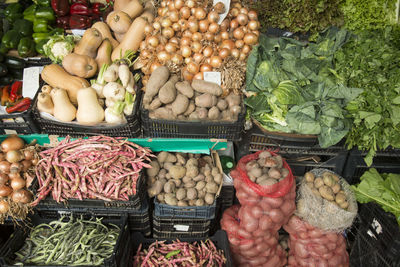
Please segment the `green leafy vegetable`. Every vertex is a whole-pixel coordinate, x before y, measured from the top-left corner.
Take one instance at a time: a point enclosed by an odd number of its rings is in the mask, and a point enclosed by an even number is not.
[[[357,185],[352,185],[352,189],[354,190],[356,197],[357,201],[361,203],[375,202],[379,204],[385,211],[393,213],[396,217],[398,223],[400,226],[400,174],[379,174],[375,168],[371,168],[362,175],[360,179],[362,181]]]
[[[79,36],[71,35],[54,35],[49,38],[51,39],[43,46],[43,48],[46,56],[50,58],[54,63],[61,63],[64,57],[65,56],[72,52],[75,45],[75,41],[76,43],[80,38]]]

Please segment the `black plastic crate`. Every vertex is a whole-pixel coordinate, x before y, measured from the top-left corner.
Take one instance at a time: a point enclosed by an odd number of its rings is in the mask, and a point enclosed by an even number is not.
[[[241,113],[240,113],[236,122],[214,121],[199,121],[195,122],[191,121],[166,120],[158,119],[149,119],[149,111],[145,109],[141,105],[140,107],[142,127],[144,137],[169,138],[193,138],[202,139],[214,138],[232,140],[240,140],[242,132],[244,128],[245,117],[246,111],[244,106]]]
[[[136,185],[136,195],[129,196],[129,201],[107,201],[99,199],[85,199],[81,200],[77,199],[68,199],[67,201],[58,203],[57,201],[52,198],[51,193],[44,199],[40,201],[36,207],[39,209],[44,209],[65,208],[78,209],[80,208],[85,209],[89,208],[94,209],[115,208],[116,209],[120,208],[128,210],[138,210],[142,208],[141,204],[145,201],[147,197],[146,186],[146,180],[142,171],[141,174]],[[37,181],[36,183],[36,189],[38,186]]]
[[[26,63],[26,67],[38,67],[52,64],[52,62],[50,58],[38,56],[37,57],[33,57],[27,58],[25,59]]]
[[[0,227],[0,255],[3,255],[4,253],[3,251],[7,249],[8,245],[7,243],[11,236],[15,231],[15,225],[11,223],[12,224],[1,224]]]
[[[233,203],[235,195],[235,190],[233,185],[223,185],[219,196],[217,199],[217,204],[218,206],[218,202],[221,207],[229,207],[233,205]]]
[[[400,228],[394,215],[385,211],[375,203],[369,203],[361,206],[360,212],[360,216],[361,223],[354,243],[350,255],[350,262],[351,266],[376,267],[374,266],[385,267],[396,267],[400,266]]]
[[[212,205],[206,206],[186,206],[188,207],[174,206],[163,204],[158,202],[157,198],[154,198],[155,212],[155,216],[163,217],[186,218],[208,219],[209,220],[215,218],[216,212],[216,200]]]
[[[40,115],[40,113],[37,108],[37,101],[34,101],[33,105],[32,110],[33,117],[41,133],[52,135],[66,136],[69,135],[72,137],[81,137],[97,135],[104,135],[114,137],[126,137],[133,138],[141,136],[140,118],[138,113],[140,100],[141,96],[141,90],[137,90],[134,109],[131,115],[125,117],[127,121],[126,123],[121,125],[101,126],[86,126],[73,123],[64,123],[56,121],[43,118]],[[45,83],[41,83],[42,86]]]
[[[352,184],[359,183],[360,181],[360,177],[370,168],[375,168],[380,173],[396,173],[400,174],[400,149],[388,149],[384,151],[378,151],[374,157],[372,165],[368,167],[364,161],[364,157],[366,156],[367,152],[362,152],[358,150],[352,150],[349,154],[343,173],[343,177],[347,180]]]
[[[111,267],[115,267],[122,266],[122,259],[127,256],[127,252],[128,244],[130,241],[130,237],[127,222],[127,216],[121,216],[116,219],[105,218],[101,221],[105,224],[113,224],[119,226],[121,230],[114,249],[112,256],[109,258],[104,260],[103,264],[98,266]],[[7,249],[3,250],[0,256],[0,265],[5,267],[12,266],[16,266],[12,264],[13,259],[15,259],[15,254],[23,245],[29,233],[29,228],[25,227],[22,227],[17,229],[14,235],[12,236],[7,244]],[[42,223],[48,223],[54,220],[50,218],[44,218],[34,215],[31,219],[32,225],[38,225]],[[89,218],[93,216],[86,214],[85,218]],[[55,265],[44,265],[49,266],[60,267],[61,265],[53,266]],[[23,265],[26,266],[30,266],[34,267],[36,265]]]

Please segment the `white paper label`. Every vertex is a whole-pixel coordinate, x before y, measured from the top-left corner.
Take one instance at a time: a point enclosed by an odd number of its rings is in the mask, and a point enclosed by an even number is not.
[[[223,185],[233,185],[233,180],[231,176],[224,173],[223,176]]]
[[[8,129],[4,129],[5,134],[9,135],[12,134],[17,134],[17,131],[15,130]]]
[[[85,31],[85,29],[71,29],[72,34],[75,35],[83,36]]]
[[[23,78],[23,84],[22,93],[24,97],[30,97],[32,100],[39,88],[39,76],[41,71],[41,67],[29,67],[31,68],[26,68],[24,69]]]
[[[182,231],[187,232],[189,229],[189,225],[174,225],[174,228],[178,231]]]
[[[218,2],[222,2],[225,6],[225,12],[221,14],[218,15],[220,15],[219,18],[218,24],[221,24],[223,20],[224,20],[228,13],[230,9],[230,0],[214,0],[213,2],[213,6],[215,6]]]
[[[221,73],[219,72],[204,72],[203,75],[205,81],[212,82],[218,84],[220,87],[222,82]]]

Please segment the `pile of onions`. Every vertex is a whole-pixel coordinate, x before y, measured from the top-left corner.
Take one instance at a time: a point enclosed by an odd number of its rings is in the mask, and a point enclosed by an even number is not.
[[[145,75],[144,84],[153,70],[162,65],[174,64],[181,72],[183,79],[190,81],[194,79],[203,79],[203,72],[216,70],[222,66],[225,59],[231,57],[245,62],[252,46],[258,42],[259,30],[259,24],[256,11],[250,11],[239,3],[232,3],[231,8],[227,16],[219,26],[218,22],[220,14],[224,12],[225,6],[220,2],[213,7],[206,6],[208,1],[180,0],[163,0],[158,10],[158,16],[154,21],[152,25],[148,25],[145,30],[146,36],[140,46],[140,55],[135,68],[140,68]]]

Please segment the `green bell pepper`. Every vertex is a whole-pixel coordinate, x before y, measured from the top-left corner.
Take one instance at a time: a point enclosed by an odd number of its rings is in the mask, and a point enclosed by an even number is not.
[[[17,3],[14,3],[7,6],[4,11],[4,15],[8,22],[12,23],[16,20],[23,17],[22,12],[23,12],[23,8],[21,4]]]
[[[18,52],[19,56],[23,57],[27,57],[35,55],[35,44],[32,38],[28,37],[22,37],[18,45]]]
[[[64,29],[62,28],[54,28],[49,34],[51,35],[49,36],[58,35],[63,35],[64,33]]]
[[[38,19],[44,19],[51,22],[55,21],[55,15],[53,9],[50,7],[40,7],[36,9],[35,18]]]
[[[28,7],[28,8],[24,10],[23,15],[24,19],[29,21],[33,22],[35,18],[35,14],[38,6],[35,4],[32,5]]]
[[[45,32],[47,33],[34,33],[33,32],[32,37],[35,43],[38,43],[43,40],[48,40],[50,37],[51,36],[49,32]]]
[[[5,54],[10,50],[4,45],[6,44],[1,43],[0,46],[0,53]]]
[[[23,36],[26,37],[31,36],[33,32],[33,24],[31,21],[23,19],[19,19],[15,21],[13,28]]]
[[[36,44],[35,48],[37,53],[43,55],[45,55],[44,48],[43,50],[44,45],[48,42],[49,39],[43,39],[41,40],[37,43]]]
[[[51,29],[49,25],[48,26],[48,21],[44,19],[38,19],[36,17],[33,23],[33,31],[36,33],[47,33]]]
[[[50,6],[51,2],[51,0],[34,0],[33,2],[38,5],[48,7],[46,6]]]
[[[11,49],[17,48],[19,42],[22,36],[15,30],[9,30],[2,38],[2,44],[4,44],[6,48]]]

